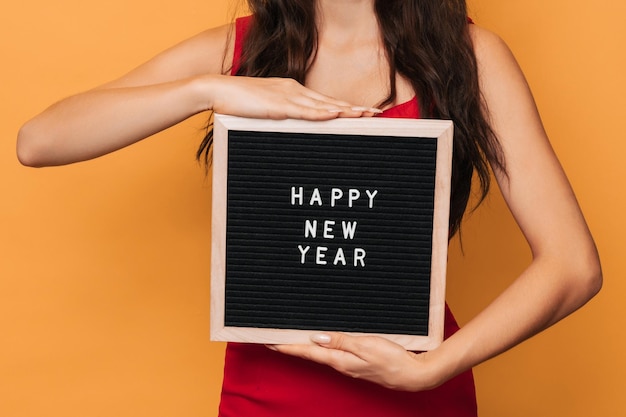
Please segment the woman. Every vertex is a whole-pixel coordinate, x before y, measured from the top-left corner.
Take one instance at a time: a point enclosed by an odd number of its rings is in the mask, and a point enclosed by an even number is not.
[[[24,125],[18,136],[18,158],[28,166],[59,165],[94,158],[131,144],[207,109],[247,117],[322,120],[340,117],[424,117],[451,118],[455,123],[455,147],[450,231],[458,231],[470,191],[472,173],[477,173],[483,197],[489,187],[489,164],[507,203],[530,245],[534,260],[509,288],[459,331],[450,314],[446,317],[446,341],[435,350],[417,355],[378,337],[354,337],[334,333],[314,335],[312,344],[270,347],[230,344],[227,353],[221,409],[222,416],[317,416],[321,415],[398,416],[476,416],[471,368],[525,340],[579,308],[600,289],[602,278],[596,249],[572,191],[548,141],[524,77],[507,47],[497,36],[468,22],[464,0],[249,0],[252,17],[202,33],[166,51],[121,78],[97,88],[60,101]],[[209,158],[211,135],[206,136],[197,156]]]

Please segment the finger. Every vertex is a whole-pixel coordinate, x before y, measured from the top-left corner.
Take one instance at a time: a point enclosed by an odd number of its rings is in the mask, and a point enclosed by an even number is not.
[[[361,106],[353,106],[352,109],[354,111],[358,111],[364,113],[378,114],[382,113],[382,110],[377,108]]]
[[[355,111],[353,107],[342,107],[312,99],[309,97],[299,96],[290,99],[289,103],[284,110],[288,118],[297,118],[313,120],[326,120],[338,117],[349,117],[354,118],[362,116],[364,112],[360,107],[356,107]]]
[[[313,120],[326,120],[338,117],[345,118],[370,117],[382,111],[380,110],[367,107],[357,106],[340,106],[326,101],[322,101],[305,95],[297,95],[288,99],[284,108],[284,114],[289,118],[295,118]]]
[[[311,340],[315,343],[321,346],[332,349],[336,349],[346,351],[352,351],[356,348],[355,344],[357,340],[357,338],[344,334],[340,333],[320,333],[311,335]]]
[[[292,345],[275,345],[270,348],[284,354],[298,357],[331,367],[340,372],[353,377],[359,376],[357,370],[361,369],[367,364],[365,361],[349,352],[339,350],[329,349],[325,347],[314,345],[301,345],[296,344]]]
[[[350,113],[369,116],[372,115],[382,113],[382,110],[374,107],[363,106],[355,105],[351,103],[328,96],[306,88],[304,95],[318,102],[323,105],[330,105],[336,107],[342,108],[346,113]]]
[[[349,114],[353,117],[359,116],[362,112],[359,110],[354,110],[354,107],[346,103],[328,100],[323,97],[313,97],[307,94],[302,94],[290,98],[290,102],[302,107],[311,108],[319,110],[325,110],[339,114]]]
[[[327,103],[334,106],[348,109],[356,106],[355,105],[346,101],[337,99],[323,94],[310,89],[306,88],[303,95],[320,102]]]
[[[383,110],[378,108],[371,108],[364,112],[363,116],[366,117],[371,117],[379,115],[383,113]]]
[[[330,107],[327,105],[322,105],[322,108],[324,108],[331,112],[335,113],[341,118],[351,118],[368,117],[372,117],[382,112],[377,109],[364,108],[359,106],[336,108],[338,107]]]
[[[316,121],[328,120],[333,119],[339,117],[342,112],[342,109],[330,109],[309,107],[307,106],[294,105],[285,110],[284,117],[288,118],[297,119],[311,120]]]
[[[327,349],[332,349],[350,353],[364,360],[364,355],[368,350],[367,345],[370,339],[362,336],[356,337],[341,333],[329,332],[327,333],[321,333],[312,335],[311,340],[318,345]]]

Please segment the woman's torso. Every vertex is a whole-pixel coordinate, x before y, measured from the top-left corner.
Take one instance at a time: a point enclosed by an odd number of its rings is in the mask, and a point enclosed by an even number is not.
[[[390,390],[372,383],[347,377],[328,367],[278,353],[260,345],[230,343],[227,347],[220,410],[220,417],[314,417],[350,416],[369,417],[379,416],[408,417],[476,417],[476,405],[473,378],[469,370],[431,391],[413,393]],[[419,107],[416,98],[410,98],[385,110],[380,117],[420,118]],[[237,71],[249,17],[237,20],[232,75]],[[446,308],[445,338],[457,331],[458,327],[450,311]]]

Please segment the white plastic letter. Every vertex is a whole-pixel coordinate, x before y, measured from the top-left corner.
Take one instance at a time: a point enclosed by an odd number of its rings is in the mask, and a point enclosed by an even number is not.
[[[313,206],[315,202],[316,203],[320,206],[322,206],[322,201],[320,193],[318,188],[315,188],[311,196],[309,205]]]
[[[321,265],[326,265],[327,261],[324,260],[325,256],[325,252],[326,252],[328,248],[322,246],[318,246],[316,252],[316,264]]]
[[[360,198],[360,191],[357,189],[349,189],[349,198],[348,205],[351,209],[353,207],[353,203]]]
[[[341,189],[337,188],[332,188],[331,193],[331,207],[335,207],[337,201],[341,199],[343,196],[343,192]]]
[[[370,190],[366,190],[366,194],[368,195],[369,199],[369,208],[372,209],[373,207],[373,201],[378,192],[378,190],[374,190],[373,192],[370,192]]]
[[[326,239],[334,239],[333,229],[331,228],[335,225],[335,221],[330,220],[326,220],[325,222],[324,220],[323,237]]]
[[[298,245],[298,248],[301,254],[301,264],[304,264],[305,262],[305,256],[308,251],[309,251],[310,247],[311,246],[306,246],[305,249],[302,245]]]
[[[365,267],[365,259],[366,253],[364,249],[360,248],[355,248],[354,251],[354,264],[355,268],[359,262],[361,265],[361,267]]]
[[[345,266],[346,265],[346,261],[343,249],[342,248],[338,248],[338,249],[333,262],[333,265],[336,265],[340,263]]]
[[[351,240],[355,238],[354,237],[357,227],[357,222],[355,221],[350,222],[344,221],[342,221],[342,225],[343,235],[344,239],[348,240],[349,239]]]
[[[317,228],[317,220],[313,220],[313,221],[307,219],[306,221],[305,219],[305,230],[304,237],[307,238],[309,237],[316,238]]]
[[[299,187],[297,193],[296,191],[296,187],[291,187],[291,205],[296,205],[296,200],[298,205],[302,205],[303,203],[303,198],[304,192],[303,187]]]

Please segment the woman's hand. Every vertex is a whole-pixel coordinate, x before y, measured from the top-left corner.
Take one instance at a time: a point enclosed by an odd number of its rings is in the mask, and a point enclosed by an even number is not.
[[[314,120],[326,120],[338,117],[354,117],[371,116],[382,111],[377,109],[359,106],[318,93],[289,78],[265,78],[217,76],[211,75],[207,85],[207,96],[211,97],[208,108],[218,113],[255,118],[282,119],[288,118]]]
[[[437,361],[435,351],[426,352],[418,354],[406,350],[401,346],[381,337],[373,336],[353,336],[341,333],[331,332],[313,335],[311,339],[315,344],[307,345],[272,345],[268,347],[279,352],[327,365],[348,376],[370,381],[391,389],[407,391],[420,391],[434,388],[442,383],[447,379]]]

